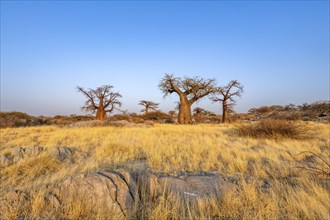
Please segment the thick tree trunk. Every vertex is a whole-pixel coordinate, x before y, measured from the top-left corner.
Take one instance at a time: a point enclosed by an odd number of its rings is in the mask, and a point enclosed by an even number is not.
[[[99,107],[98,107],[96,115],[96,119],[98,120],[102,120],[106,119],[106,112],[103,105],[103,99],[100,99]]]
[[[227,103],[228,102],[224,101],[222,103],[223,106],[222,107],[223,112],[222,115],[222,123],[225,123],[226,122],[227,112],[227,107],[228,109]]]
[[[106,113],[104,109],[99,109],[97,110],[96,119],[99,120],[105,120],[106,118]]]
[[[192,124],[191,108],[191,104],[188,101],[186,97],[180,97],[180,106],[178,118],[178,122],[181,124]]]
[[[148,112],[148,107],[146,107],[145,112],[145,114],[148,114],[149,110]]]

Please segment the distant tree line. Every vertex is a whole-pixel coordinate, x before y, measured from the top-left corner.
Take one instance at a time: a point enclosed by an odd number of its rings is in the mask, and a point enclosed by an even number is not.
[[[267,119],[282,120],[298,120],[313,121],[325,123],[330,123],[330,101],[318,101],[311,103],[305,103],[301,105],[296,105],[292,104],[286,105],[281,105],[263,106],[256,108],[251,108],[248,113],[236,113],[231,109],[229,108],[227,113],[227,122],[233,122],[238,120],[242,121],[259,121]],[[33,116],[20,112],[0,112],[0,128],[10,127],[40,126],[45,125],[68,126],[73,123],[78,123],[95,119],[95,115],[68,115],[70,116],[57,115],[52,117],[46,116]],[[168,114],[162,112],[157,109],[151,110],[147,113],[140,114],[132,113],[118,109],[119,113],[106,118],[109,121],[118,121],[123,120],[134,123],[151,123],[156,121],[160,123],[175,123],[174,118],[178,115],[176,111],[169,111]],[[196,107],[192,110],[194,123],[221,123],[221,117],[200,107]]]
[[[283,106],[279,105],[266,106],[262,106],[257,108],[251,108],[248,112],[249,117],[253,120],[270,119],[294,120],[316,121],[321,122],[330,122],[330,101],[318,101],[310,104],[306,103],[301,105],[297,105],[291,104]]]
[[[176,77],[172,74],[166,74],[160,81],[159,86],[165,97],[173,93],[177,94],[179,97],[178,110],[179,110],[178,117],[178,123],[183,124],[190,124],[193,122],[191,109],[192,105],[203,98],[208,97],[214,102],[221,102],[223,112],[222,117],[222,122],[226,122],[226,116],[228,111],[231,110],[236,103],[235,98],[240,97],[243,92],[243,87],[237,80],[233,80],[224,86],[216,86],[216,79],[205,79],[201,77],[184,77],[182,78]],[[87,98],[82,110],[96,114],[96,119],[101,120],[106,119],[108,113],[110,113],[116,109],[119,110],[119,108],[123,103],[118,99],[122,97],[120,93],[112,91],[113,85],[104,85],[94,89],[85,89],[81,87],[77,87],[78,92],[81,92]],[[148,114],[150,110],[157,110],[159,103],[155,103],[151,101],[141,100],[138,104],[144,106],[143,113]]]

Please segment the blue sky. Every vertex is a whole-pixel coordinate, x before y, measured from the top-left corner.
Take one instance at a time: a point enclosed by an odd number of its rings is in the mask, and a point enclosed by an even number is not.
[[[329,99],[329,1],[229,1],[157,2],[57,1],[46,2],[38,1],[1,1],[1,111],[20,111],[35,115],[82,114],[80,108],[85,98],[74,89],[77,85],[88,88],[94,88],[101,85],[110,84],[123,95],[123,108],[136,113],[142,108],[138,104],[139,100],[144,99],[161,103],[160,108],[164,111],[172,110],[178,98],[174,94],[164,99],[157,85],[165,73],[173,73],[178,76],[201,76],[207,78],[216,78],[220,86],[235,78],[245,86],[245,94],[238,100],[235,110],[242,113],[255,106],[310,102]],[[220,106],[205,99],[195,105],[220,114]]]

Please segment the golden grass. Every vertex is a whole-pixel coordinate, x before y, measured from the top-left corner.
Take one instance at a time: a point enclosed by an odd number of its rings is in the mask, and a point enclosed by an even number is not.
[[[78,173],[84,173],[119,167],[125,167],[132,170],[142,165],[147,166],[154,172],[165,172],[174,175],[180,172],[207,171],[216,171],[223,175],[237,175],[259,179],[273,179],[273,184],[268,192],[261,192],[256,189],[255,182],[244,181],[234,189],[230,189],[222,198],[200,199],[197,203],[191,204],[170,195],[165,195],[153,204],[137,204],[134,218],[138,216],[144,216],[148,219],[179,219],[186,218],[191,219],[210,218],[214,217],[240,219],[301,219],[325,219],[329,217],[330,202],[329,189],[318,183],[318,179],[306,171],[297,169],[294,164],[296,156],[303,151],[311,151],[329,159],[330,145],[330,125],[309,123],[303,123],[306,129],[315,131],[315,135],[302,139],[279,138],[273,139],[236,136],[236,125],[156,125],[152,127],[122,127],[60,128],[51,126],[19,128],[8,128],[0,130],[0,156],[8,153],[11,147],[19,146],[23,147],[34,146],[50,147],[63,146],[73,148],[88,156],[84,158],[77,157],[75,163],[63,162],[50,158],[44,153],[36,158],[23,160],[16,164],[0,169],[0,192],[12,188],[22,189],[32,191],[40,186],[55,184],[68,176]],[[50,207],[36,194],[31,201],[30,212],[32,217],[48,210],[49,218],[54,217],[54,209]],[[88,207],[80,207],[78,200],[67,210],[62,210],[64,216],[73,219],[80,217],[89,218],[87,213]],[[105,218],[104,210],[94,214],[93,218]],[[291,184],[286,180],[293,177],[297,179],[295,184]],[[12,214],[8,216],[15,216],[15,209]]]

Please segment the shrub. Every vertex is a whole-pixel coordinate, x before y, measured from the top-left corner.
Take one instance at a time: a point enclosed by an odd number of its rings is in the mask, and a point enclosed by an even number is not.
[[[236,122],[242,120],[242,118],[243,118],[241,114],[233,113],[235,114],[229,114],[228,117],[228,122]]]
[[[258,108],[253,108],[249,110],[249,113],[256,114],[264,114],[272,111],[272,109],[270,107],[266,106],[262,106]]]
[[[28,115],[28,114],[20,112],[0,112],[0,127],[11,127],[26,126],[30,126],[33,122],[35,119],[35,117],[31,116]]]
[[[145,120],[141,118],[137,117],[132,117],[132,122],[135,123],[145,123]]]
[[[131,117],[129,115],[125,114],[117,114],[115,115],[114,115],[108,118],[110,121],[120,121],[124,120],[127,121],[131,121]]]
[[[167,120],[165,119],[170,119],[173,117],[160,111],[153,111],[155,112],[150,112],[147,114],[142,115],[142,118],[145,120],[162,121]]]
[[[276,112],[272,112],[269,116],[269,118],[277,120],[289,120],[294,121],[301,120],[302,118],[300,113],[296,111],[274,111]]]
[[[287,138],[298,139],[307,138],[307,132],[302,126],[295,123],[283,120],[263,120],[258,122],[249,124],[244,124],[237,127],[237,133],[241,136],[246,136],[258,138]]]

